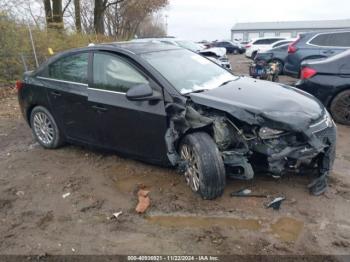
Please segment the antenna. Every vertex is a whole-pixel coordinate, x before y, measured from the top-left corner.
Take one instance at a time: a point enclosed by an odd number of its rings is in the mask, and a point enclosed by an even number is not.
[[[33,51],[36,64],[37,69],[39,66],[39,65],[36,52],[33,38],[31,29],[29,25],[29,23],[27,23],[27,25],[29,32],[31,43]]]

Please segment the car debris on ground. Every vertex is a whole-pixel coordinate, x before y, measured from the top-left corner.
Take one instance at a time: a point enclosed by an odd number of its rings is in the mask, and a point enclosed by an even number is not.
[[[267,198],[268,196],[264,194],[252,194],[252,190],[248,189],[241,189],[241,190],[234,192],[233,192],[229,195],[232,197],[248,197],[263,198]]]
[[[150,204],[150,199],[148,195],[149,195],[150,191],[145,190],[141,189],[138,192],[138,203],[135,209],[136,212],[140,214],[141,214],[145,213],[148,208],[149,208]]]
[[[71,193],[69,192],[62,195],[63,200],[64,199],[70,196]]]
[[[279,210],[283,201],[287,199],[284,197],[278,197],[276,198],[269,203],[268,203],[266,207],[269,208],[273,208],[275,210]]]

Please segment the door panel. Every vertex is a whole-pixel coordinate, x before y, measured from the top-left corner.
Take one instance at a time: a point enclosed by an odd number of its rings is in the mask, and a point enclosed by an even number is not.
[[[146,101],[129,101],[125,94],[109,92],[89,88],[88,92],[89,102],[93,105],[105,108],[105,111],[95,109],[96,124],[99,130],[99,141],[101,141],[104,147],[116,150],[126,154],[147,158],[151,160],[159,160],[164,161],[166,156],[165,134],[167,127],[165,110],[163,101],[154,102]]]
[[[91,117],[93,113],[92,109],[88,106],[87,85],[83,84],[78,84],[68,83],[47,79],[45,80],[41,78],[42,81],[45,81],[45,86],[48,87],[48,95],[53,113],[63,133],[70,139],[78,140],[84,142],[95,144],[93,123],[91,123]]]
[[[147,83],[156,91],[162,93],[162,89],[157,85],[148,77],[131,61],[124,57],[113,54],[109,54],[102,52],[96,52],[94,54],[92,83],[88,89],[88,100],[94,107],[95,122],[98,124],[98,139],[101,140],[104,147],[116,150],[129,155],[135,156],[155,162],[163,162],[167,160],[166,152],[165,135],[167,128],[167,119],[165,110],[164,101],[131,101],[127,99],[126,94],[127,90],[141,83]]]
[[[88,96],[87,92],[88,82],[89,52],[79,52],[77,53],[70,54],[55,61],[49,65],[47,71],[43,72],[44,75],[38,77],[48,88],[48,95],[52,110],[58,121],[62,132],[66,135],[67,138],[93,144],[97,144],[94,126],[92,119],[93,112],[88,103]]]

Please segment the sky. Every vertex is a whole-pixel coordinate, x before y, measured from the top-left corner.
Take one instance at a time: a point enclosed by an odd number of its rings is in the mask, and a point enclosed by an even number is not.
[[[263,22],[284,21],[317,20],[350,19],[350,0],[272,0],[261,0],[257,1],[249,0],[238,1],[232,0],[170,0],[170,4],[164,12],[168,17],[168,35],[174,36],[194,41],[207,40],[217,40],[230,39],[230,29],[238,22]]]

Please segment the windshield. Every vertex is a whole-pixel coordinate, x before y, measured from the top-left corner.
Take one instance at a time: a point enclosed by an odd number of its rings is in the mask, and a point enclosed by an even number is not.
[[[227,82],[232,81],[238,78],[216,64],[205,58],[190,51],[183,49],[174,50],[155,52],[142,54],[141,56],[148,62],[170,82],[181,94],[185,94],[198,91],[214,89]]]
[[[190,41],[176,40],[175,42],[181,47],[188,49],[192,51],[197,52],[201,50],[202,48],[198,45],[195,43]]]

